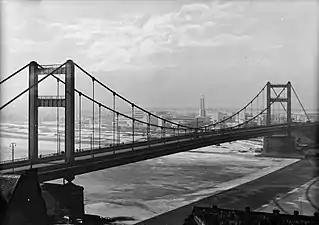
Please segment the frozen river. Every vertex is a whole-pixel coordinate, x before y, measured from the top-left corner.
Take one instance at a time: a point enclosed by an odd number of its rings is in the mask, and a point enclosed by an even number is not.
[[[238,141],[230,144],[226,143],[218,147],[212,146],[198,149],[188,152],[180,153],[127,165],[81,175],[76,177],[74,183],[84,186],[85,200],[85,208],[87,213],[96,214],[107,217],[124,216],[131,216],[135,218],[134,223],[148,218],[210,195],[222,187],[224,188],[230,185],[234,185],[235,179],[252,176],[263,171],[271,170],[295,161],[290,159],[279,159],[255,157],[254,149],[262,143],[245,141]],[[27,156],[27,139],[21,138],[10,137],[3,135],[0,140],[1,146],[1,159],[11,159],[11,151],[8,145],[13,141],[17,144],[15,153],[16,157],[23,157]],[[56,151],[56,143],[52,141],[39,141],[40,154],[51,153]]]

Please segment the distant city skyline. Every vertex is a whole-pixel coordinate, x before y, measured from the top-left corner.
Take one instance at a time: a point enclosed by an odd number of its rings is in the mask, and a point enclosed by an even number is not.
[[[42,0],[43,1],[21,2],[1,1],[2,10],[1,71],[0,80],[34,59],[41,64],[60,63],[71,58],[107,85],[143,108],[193,108],[198,110],[198,99],[204,93],[206,108],[227,108],[238,109],[250,101],[267,82],[278,83],[285,83],[290,79],[306,109],[317,109],[317,100],[318,18],[318,1],[264,1],[260,2],[246,1],[160,1],[156,2],[152,1],[69,1],[65,2]],[[27,71],[1,88],[1,104],[14,96],[28,86]],[[84,75],[76,70],[76,87],[87,93],[91,93],[91,85]],[[27,110],[26,100],[26,95],[3,113]],[[54,79],[43,83],[40,88],[44,95],[56,91]],[[104,99],[107,105],[111,102],[112,96],[98,87],[95,94],[99,100]],[[300,107],[293,102],[293,108]]]

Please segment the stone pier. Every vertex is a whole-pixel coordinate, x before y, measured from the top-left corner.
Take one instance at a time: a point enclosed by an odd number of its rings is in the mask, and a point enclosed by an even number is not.
[[[62,184],[45,183],[41,185],[42,195],[44,200],[46,204],[47,212],[48,216],[53,220],[57,221],[61,219],[64,215],[73,218],[83,218],[85,213],[84,210],[84,197],[83,193],[84,187],[76,185],[70,182],[67,183]]]
[[[301,154],[296,150],[296,141],[294,136],[284,135],[280,135],[276,136],[272,136],[264,137],[263,150],[262,156],[272,156],[276,157],[277,156],[284,157],[295,156],[299,156],[300,158]]]

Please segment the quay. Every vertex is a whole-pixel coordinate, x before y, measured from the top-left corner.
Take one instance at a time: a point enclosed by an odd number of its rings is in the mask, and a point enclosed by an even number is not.
[[[308,160],[302,159],[290,165],[271,173],[238,186],[203,199],[162,214],[136,224],[137,225],[182,225],[186,217],[191,214],[194,206],[210,207],[213,205],[217,205],[222,208],[231,208],[240,210],[244,210],[247,205],[254,211],[271,212],[275,208],[279,207],[273,203],[272,199],[277,199],[280,195],[290,196],[290,199],[284,198],[276,200],[289,212],[298,209],[298,204],[293,207],[287,208],[287,201],[296,201],[300,195],[305,194],[305,189],[303,185],[315,179],[318,179],[318,175],[313,166]],[[305,198],[303,201],[303,210],[299,209],[304,215],[312,215],[315,210]],[[318,198],[312,190],[312,197],[318,206],[319,204]],[[294,193],[289,195],[291,191]]]

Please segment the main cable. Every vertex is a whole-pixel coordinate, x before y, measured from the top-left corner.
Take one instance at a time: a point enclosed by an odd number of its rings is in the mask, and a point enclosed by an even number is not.
[[[303,110],[309,122],[310,122],[310,119],[308,115],[303,106],[303,105],[300,100],[293,86],[291,86],[294,93],[297,98],[297,99]]]
[[[28,64],[24,66],[9,76],[5,78],[5,79],[0,81],[0,85],[13,77],[23,70],[31,64],[29,62]]]
[[[120,112],[118,112],[103,104],[99,102],[98,102],[92,98],[76,89],[74,89],[75,92],[80,93],[86,98],[91,101],[97,104],[101,104],[102,107],[112,112],[119,114],[119,115],[124,117],[128,119],[132,119],[131,117],[127,115]],[[135,121],[140,123],[143,124],[147,125],[147,122],[136,119],[135,120]],[[163,126],[155,125],[157,124],[152,124],[153,127],[157,127],[160,128]],[[57,79],[60,79],[57,77],[53,74],[51,75]],[[64,84],[65,84],[65,82],[61,80],[59,81]],[[173,129],[175,128],[169,127],[167,128],[169,129]],[[184,125],[184,128],[179,128],[182,129],[186,130]]]
[[[282,102],[280,102],[282,106],[286,113],[287,113],[287,111],[285,107]],[[278,95],[274,88],[272,86],[272,89],[276,96],[278,96]]]
[[[230,128],[235,128],[240,126],[244,124],[246,124],[251,121],[253,120],[260,115],[265,111],[266,111],[268,107],[269,107],[273,104],[274,104],[275,101],[272,101],[265,109],[255,116],[241,124],[231,127],[228,128],[232,129]],[[278,94],[280,95],[285,89],[285,88]],[[279,96],[277,96],[275,100],[279,98]]]
[[[260,94],[263,92],[267,85],[267,83],[252,100],[239,110],[232,115],[224,119],[212,124],[207,125],[200,127],[199,128],[199,129],[207,127],[215,126],[226,121],[231,118],[238,113],[242,112],[243,110],[247,110],[246,109],[259,95]]]
[[[66,62],[64,63],[55,69],[51,72],[46,75],[28,88],[23,91],[9,101],[0,107],[0,110],[4,109],[6,107],[14,101],[20,97],[32,88],[40,83],[47,78],[52,75],[63,66],[67,63]]]
[[[106,89],[126,102],[131,105],[133,105],[138,109],[139,109],[145,113],[149,113],[153,116],[157,118],[172,124],[177,125],[179,125],[178,124],[167,120],[160,117],[146,110],[135,104],[129,100],[122,96],[118,94],[113,90],[108,87],[96,78],[89,73],[76,63],[74,61],[74,65],[77,67],[84,73],[92,79],[95,79],[96,82]],[[192,128],[187,126],[181,125],[183,127],[189,129],[191,129]]]

